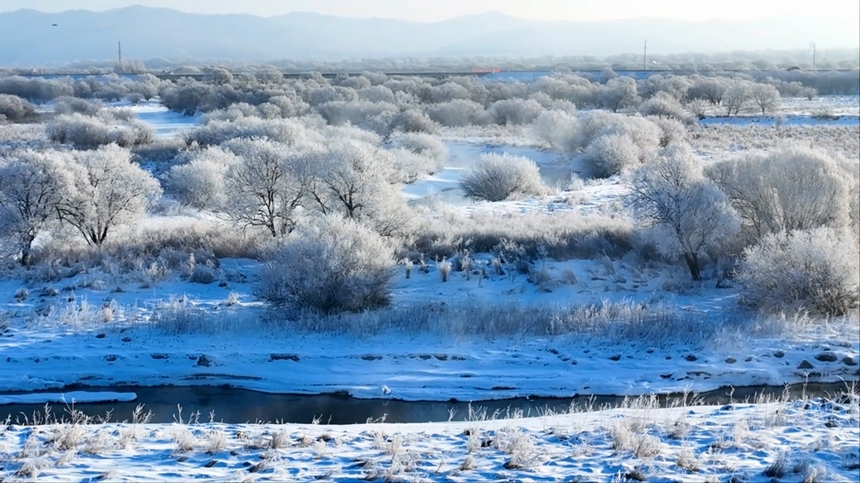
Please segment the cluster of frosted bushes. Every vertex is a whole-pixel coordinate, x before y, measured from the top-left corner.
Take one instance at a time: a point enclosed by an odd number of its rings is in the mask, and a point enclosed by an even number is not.
[[[587,175],[594,177],[604,178],[634,169],[651,159],[659,148],[683,141],[686,137],[686,131],[680,123],[671,119],[656,117],[642,118],[598,111],[592,111],[578,117],[559,111],[550,111],[542,113],[534,122],[535,134],[556,149],[570,153],[582,151],[585,166],[588,170]]]
[[[22,150],[12,152],[0,157],[0,221],[4,229],[1,237],[12,242],[16,257],[25,265],[29,264],[36,237],[48,236],[63,227],[75,231],[88,245],[101,246],[120,226],[129,224],[141,217],[149,206],[161,195],[161,186],[150,174],[131,162],[131,152],[113,144],[89,151]]]
[[[766,154],[751,154],[705,166],[685,144],[676,144],[659,151],[653,160],[632,172],[630,190],[625,200],[645,234],[653,238],[659,251],[668,258],[683,258],[694,280],[699,280],[706,260],[725,257],[738,259],[738,270],[733,274],[745,287],[744,301],[750,306],[762,310],[806,310],[823,314],[841,314],[858,305],[858,232],[858,199],[860,195],[860,161],[835,158],[825,152],[790,145]]]
[[[45,79],[37,77],[7,76],[0,77],[0,94],[12,94],[36,102],[48,102],[63,97],[72,97],[88,99],[98,99],[106,101],[118,101],[124,99],[139,100],[155,98],[162,85],[162,81],[150,74],[137,75],[134,79],[121,77],[114,74],[88,77],[78,80],[69,77],[57,79]]]
[[[124,147],[129,147],[151,143],[154,138],[154,130],[147,124],[134,118],[113,116],[110,111],[104,110],[98,116],[92,117],[77,113],[58,116],[46,125],[46,133],[49,140],[62,144],[70,144],[78,148],[88,149],[111,144],[115,144]]]
[[[33,116],[35,113],[34,107],[26,100],[14,95],[0,94],[0,121],[8,120],[9,121],[16,121]]]

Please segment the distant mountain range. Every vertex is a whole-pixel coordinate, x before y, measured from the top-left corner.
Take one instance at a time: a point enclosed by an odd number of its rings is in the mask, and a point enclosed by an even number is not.
[[[820,48],[857,48],[860,35],[860,20],[847,18],[837,25],[833,21],[811,17],[777,17],[765,20],[688,22],[654,19],[582,23],[527,20],[494,13],[465,16],[439,22],[425,23],[376,18],[350,18],[308,13],[294,13],[273,17],[195,14],[166,9],[133,6],[100,12],[79,10],[56,13],[47,13],[26,9],[0,14],[0,65],[39,65],[87,60],[102,61],[116,58],[117,41],[122,41],[124,58],[145,59],[177,57],[204,60],[335,59],[369,57],[439,56],[458,57],[496,55],[535,57],[547,55],[589,55],[600,56],[640,52],[645,38],[653,54],[798,49],[815,41]]]

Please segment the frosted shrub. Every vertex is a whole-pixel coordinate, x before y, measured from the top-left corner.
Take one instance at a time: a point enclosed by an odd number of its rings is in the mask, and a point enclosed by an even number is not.
[[[610,79],[600,90],[598,96],[598,102],[601,107],[616,112],[625,107],[634,106],[638,97],[638,93],[636,81],[628,77],[618,77],[620,78]]]
[[[32,105],[26,100],[14,95],[0,94],[0,115],[11,121],[17,121],[34,115],[35,111]]]
[[[860,281],[860,255],[856,239],[847,231],[827,228],[774,233],[764,237],[759,244],[746,250],[744,260],[737,277],[744,285],[743,301],[748,305],[761,311],[808,310],[825,315],[839,315],[858,305],[858,285]]]
[[[634,168],[640,164],[640,149],[629,136],[617,134],[606,134],[595,139],[586,149],[584,160],[590,171],[591,177],[604,178],[619,174],[623,171]]]
[[[190,145],[195,142],[201,146],[217,145],[232,139],[238,139],[265,138],[290,145],[303,145],[319,139],[319,135],[311,132],[300,122],[290,119],[279,119],[273,120],[254,117],[247,117],[233,121],[213,121],[186,133],[184,137],[187,144]]]
[[[420,176],[437,172],[441,167],[437,161],[425,155],[419,154],[404,148],[396,148],[388,151],[393,157],[394,163],[394,173],[390,181],[400,183],[411,183],[417,180]]]
[[[351,102],[339,101],[333,101],[317,105],[316,110],[332,125],[342,125],[348,123],[357,126],[366,126],[368,119],[384,113],[395,113],[400,112],[394,104],[380,102],[358,101]]]
[[[65,144],[71,144],[78,148],[88,149],[111,144],[116,144],[123,147],[130,147],[150,143],[154,138],[154,130],[148,125],[135,119],[122,120],[118,119],[103,119],[88,117],[80,114],[60,115],[54,120],[46,125],[46,133],[49,139],[55,142]]]
[[[658,117],[649,117],[648,120],[654,123],[661,130],[660,141],[660,147],[663,148],[675,143],[682,143],[686,141],[687,135],[687,131],[683,124],[677,120],[672,118]]]
[[[458,127],[476,124],[484,124],[487,119],[484,107],[479,103],[468,100],[453,100],[453,101],[440,104],[431,105],[426,107],[426,112],[432,120],[444,126],[451,127]]]
[[[672,119],[689,124],[693,123],[695,120],[684,108],[678,100],[665,92],[659,92],[639,106],[639,112],[644,116],[659,116]]]
[[[393,117],[389,126],[390,131],[397,131],[407,133],[435,133],[438,129],[438,125],[423,112],[417,109],[408,109]]]
[[[166,177],[166,184],[168,188],[182,203],[201,209],[211,209],[219,207],[224,200],[225,190],[225,172],[231,167],[241,162],[240,158],[217,147],[211,147],[204,150],[192,153],[188,163],[175,166],[171,168]]]
[[[763,155],[755,154],[711,165],[706,172],[724,191],[754,237],[781,231],[803,230],[826,226],[837,228],[847,225],[849,219],[851,179],[835,160],[825,152],[798,145],[793,145]]]
[[[605,134],[605,130],[609,127],[621,121],[624,117],[618,114],[614,114],[604,111],[588,111],[578,118],[578,127],[576,135],[576,148],[584,148],[590,144],[594,139],[602,134]]]
[[[506,154],[482,154],[475,167],[462,176],[460,185],[466,195],[470,198],[494,202],[508,199],[514,196],[522,197],[530,195],[544,195],[547,191],[540,178],[539,170],[536,164],[528,158]]]
[[[54,111],[58,114],[72,114],[76,113],[90,116],[94,116],[104,109],[104,105],[99,100],[90,100],[65,96],[59,98],[54,101]]]
[[[309,310],[325,313],[351,311],[356,312],[381,307],[389,304],[395,268],[392,249],[383,238],[357,222],[334,215],[319,217],[313,224],[300,226],[263,270],[256,294],[277,308],[289,310]]]
[[[437,137],[422,133],[401,133],[391,137],[391,141],[393,146],[407,149],[417,154],[423,155],[432,159],[436,162],[438,167],[443,167],[448,160],[449,153],[446,145]]]
[[[640,149],[643,154],[655,150],[659,146],[662,133],[660,128],[650,120],[640,117],[634,117],[619,115],[614,115],[608,119],[611,121],[600,131],[600,134],[619,134],[628,136]],[[644,156],[639,156],[644,161]]]
[[[575,150],[578,136],[578,123],[575,116],[559,110],[543,111],[534,121],[534,130],[538,137],[548,143],[555,149],[567,152]]]
[[[499,125],[522,125],[531,123],[538,117],[544,108],[537,102],[533,100],[512,99],[496,101],[487,110],[488,115]]]

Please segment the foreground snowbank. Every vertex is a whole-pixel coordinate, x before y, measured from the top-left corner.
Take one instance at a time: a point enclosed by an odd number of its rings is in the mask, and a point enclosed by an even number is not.
[[[31,427],[12,426],[0,434],[0,456],[9,461],[0,472],[3,481],[170,481],[187,481],[203,478],[219,481],[374,481],[629,481],[633,480],[702,482],[711,481],[814,481],[825,482],[856,481],[860,435],[858,396],[840,396],[831,401],[764,402],[716,407],[682,407],[657,410],[651,398],[632,401],[623,409],[522,419],[513,414],[494,420],[476,409],[470,422],[396,425],[374,423],[350,426],[182,424],[162,425],[130,424],[55,424]]]

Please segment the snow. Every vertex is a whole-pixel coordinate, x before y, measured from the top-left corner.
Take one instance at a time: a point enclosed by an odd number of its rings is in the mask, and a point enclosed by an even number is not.
[[[71,404],[78,403],[121,402],[133,401],[137,399],[136,393],[101,392],[74,391],[62,393],[40,393],[13,395],[0,395],[0,406],[5,405],[59,403]]]
[[[34,427],[12,425],[0,434],[0,457],[7,461],[0,474],[4,481],[190,481],[200,479],[219,481],[348,481],[371,480],[400,481],[628,481],[635,473],[652,481],[706,482],[735,480],[752,482],[785,481],[856,482],[860,433],[857,397],[845,396],[837,402],[818,399],[810,401],[743,403],[720,406],[690,406],[656,410],[650,400],[633,401],[624,408],[604,411],[579,411],[528,418],[506,413],[506,419],[495,419],[477,409],[468,422],[409,424],[374,423],[346,426],[308,425],[235,425],[218,423],[157,425],[124,423],[89,425],[53,424]]]
[[[717,116],[709,117],[699,120],[700,125],[728,124],[737,125],[746,125],[753,124],[767,126],[784,125],[782,126],[801,125],[847,126],[856,126],[860,125],[860,117],[847,115],[833,118],[818,118],[811,115],[788,115],[780,118],[778,121],[770,116],[761,117],[759,116],[735,116],[729,117]]]
[[[151,101],[143,102],[136,105],[124,106],[132,110],[140,120],[149,124],[154,128],[157,139],[162,139],[169,138],[175,135],[180,131],[194,127],[200,122],[201,115],[187,116],[181,113],[171,111],[166,107],[162,105],[158,99],[154,99]]]
[[[560,282],[566,268],[573,271],[579,282],[542,288],[526,281],[526,276],[513,273],[480,281],[455,272],[445,284],[434,267],[427,275],[416,270],[408,281],[401,270],[394,288],[394,311],[440,304],[456,308],[491,306],[524,311],[568,303],[664,306],[690,318],[678,322],[683,332],[669,340],[660,340],[661,328],[649,339],[633,340],[622,331],[631,330],[649,333],[646,327],[620,325],[618,329],[584,329],[557,336],[501,334],[497,337],[454,336],[402,325],[402,330],[363,335],[349,332],[309,334],[262,319],[263,305],[251,295],[260,266],[256,261],[223,259],[220,268],[225,284],[195,284],[176,277],[145,285],[92,272],[63,281],[56,289],[59,295],[40,295],[44,286],[30,285],[31,297],[19,302],[11,296],[25,283],[17,279],[0,282],[5,308],[12,316],[0,342],[0,387],[10,390],[56,389],[75,384],[90,386],[131,385],[226,385],[275,393],[314,394],[343,391],[360,398],[444,401],[449,400],[472,401],[533,396],[569,397],[575,394],[632,395],[691,390],[702,392],[726,386],[778,385],[811,381],[858,380],[856,361],[860,360],[860,328],[855,320],[822,322],[812,325],[773,322],[777,328],[762,332],[763,321],[744,315],[731,316],[736,289],[714,289],[713,281],[698,289],[682,290],[659,270],[584,260],[538,264]],[[170,320],[186,321],[193,330],[176,334]],[[726,316],[731,321],[717,332],[703,332]],[[154,313],[169,324],[151,322]],[[51,307],[51,316],[35,316]],[[110,319],[106,318],[103,307],[110,307]]]

